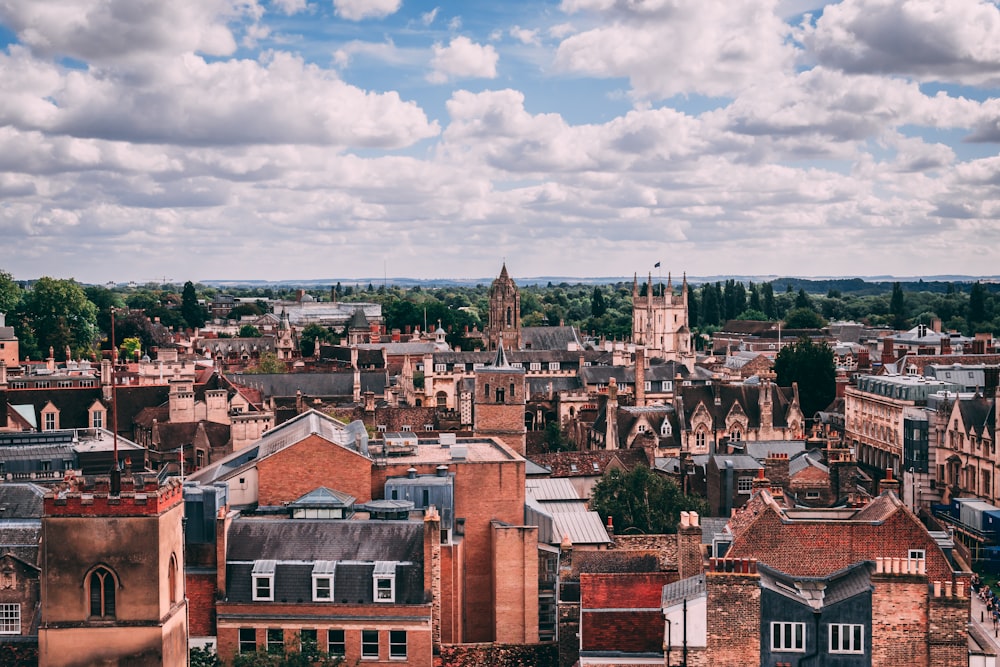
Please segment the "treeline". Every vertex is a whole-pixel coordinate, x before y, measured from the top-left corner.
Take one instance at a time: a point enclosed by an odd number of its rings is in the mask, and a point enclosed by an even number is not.
[[[784,278],[760,283],[731,280],[689,286],[689,324],[695,334],[710,334],[731,319],[782,320],[788,328],[823,327],[830,321],[847,320],[902,329],[940,319],[945,328],[967,334],[982,332],[1000,334],[1000,286],[992,283],[941,283],[937,282],[867,283],[859,279],[828,281],[805,281]],[[111,308],[119,309],[115,324],[116,345],[131,337],[144,350],[169,342],[171,332],[203,326],[209,317],[205,306],[222,293],[219,289],[195,283],[152,285],[128,288],[82,285],[72,280],[42,278],[27,284],[14,281],[9,274],[0,270],[0,309],[20,341],[21,358],[42,359],[52,350],[56,358],[63,361],[67,347],[74,358],[95,358],[110,347]],[[475,343],[463,336],[466,330],[485,328],[488,318],[488,285],[407,288],[389,285],[337,285],[308,291],[315,299],[380,303],[388,329],[432,330],[443,326],[450,344],[468,349]],[[523,326],[572,325],[588,335],[623,340],[631,336],[632,282],[597,285],[573,284],[521,285],[521,320]],[[295,288],[250,287],[224,290],[243,301],[227,315],[233,319],[266,313],[268,299],[294,300]],[[301,332],[305,353],[318,341],[336,341],[344,332],[312,326]],[[653,285],[654,293],[661,296],[666,286],[661,281]]]

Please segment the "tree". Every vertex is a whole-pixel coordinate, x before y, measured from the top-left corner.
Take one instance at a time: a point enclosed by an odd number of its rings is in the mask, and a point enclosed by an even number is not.
[[[815,344],[807,336],[801,336],[796,342],[781,349],[775,361],[774,368],[779,386],[788,387],[797,382],[799,393],[800,407],[806,418],[811,418],[817,412],[826,408],[833,400],[836,394],[835,381],[836,374],[833,350],[825,343]]]
[[[807,308],[808,309],[814,309],[810,298],[803,288],[800,289],[795,299],[794,308],[799,309]]]
[[[257,327],[252,325],[247,324],[241,326],[238,333],[238,337],[243,338],[258,338],[263,335]]]
[[[300,334],[299,345],[301,353],[304,357],[308,357],[312,356],[318,352],[318,343],[325,342],[333,342],[335,337],[331,331],[321,325],[315,323],[311,323],[305,326]]]
[[[189,328],[198,328],[204,326],[206,321],[206,314],[204,308],[199,304],[196,291],[195,286],[191,281],[186,281],[182,291],[182,296],[181,313]]]
[[[276,374],[285,373],[287,370],[285,363],[277,357],[276,353],[270,352],[262,352],[255,367],[247,369],[246,373],[253,374]]]
[[[237,320],[244,316],[259,316],[263,314],[263,312],[258,305],[251,303],[241,303],[230,310],[226,319]]]
[[[971,288],[969,298],[967,316],[969,329],[974,333],[976,326],[986,320],[986,316],[985,299],[986,295],[984,287],[980,281],[976,281]]]
[[[14,312],[21,300],[22,296],[22,291],[18,284],[14,281],[11,274],[5,271],[0,270],[0,312],[5,314]]]
[[[97,335],[96,319],[97,309],[87,298],[81,286],[72,279],[67,280],[44,277],[38,280],[22,299],[20,318],[32,331],[41,354],[47,354],[50,346],[59,359],[64,357],[64,350],[68,347],[74,355],[88,354],[92,351]]]
[[[903,291],[899,282],[894,281],[890,301],[889,311],[892,316],[892,327],[896,329],[904,329],[906,324],[905,305],[905,300]]]
[[[188,663],[190,667],[223,667],[222,661],[212,647],[213,645],[209,643],[204,647],[192,647],[189,651],[189,661]]]
[[[557,421],[551,421],[546,426],[544,440],[549,452],[557,452],[572,450],[572,443],[565,434]]]
[[[137,337],[130,337],[123,340],[120,346],[120,351],[121,357],[125,360],[131,360],[140,356],[142,351],[142,341]]]
[[[591,508],[598,512],[605,522],[610,515],[617,532],[625,532],[631,529],[646,534],[664,534],[676,532],[681,511],[695,511],[701,514],[708,514],[708,504],[701,498],[683,495],[676,483],[655,473],[645,466],[637,465],[630,472],[615,468],[606,472],[593,488],[591,496]]]
[[[787,312],[784,320],[785,326],[790,329],[815,329],[822,328],[826,323],[820,315],[810,308],[796,308]]]
[[[761,289],[762,310],[769,320],[777,319],[777,314],[772,283],[767,282],[762,284]]]
[[[98,286],[89,286],[84,289],[85,294],[90,302],[95,306],[97,312],[96,319],[99,335],[102,339],[109,336],[110,332],[111,313],[113,308],[120,308],[124,307],[125,303],[120,294],[114,292],[106,287]]]
[[[608,307],[603,292],[599,286],[595,286],[591,298],[591,315],[596,318],[601,317],[606,312]]]

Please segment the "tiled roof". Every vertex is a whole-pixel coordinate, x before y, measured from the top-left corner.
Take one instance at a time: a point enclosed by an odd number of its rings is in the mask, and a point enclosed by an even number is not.
[[[553,453],[532,455],[534,462],[552,469],[552,477],[602,476],[607,469],[609,465],[618,464],[629,470],[636,465],[648,465],[645,453],[639,449],[626,449],[624,450],[603,450]]]
[[[291,373],[269,374],[227,374],[227,379],[238,385],[244,385],[258,390],[266,397],[282,397],[295,396],[299,391],[304,395],[315,397],[353,396],[354,378],[353,372],[337,372],[333,373]],[[364,371],[360,373],[361,392],[371,391],[378,395],[384,394],[388,381],[385,371]]]
[[[39,546],[41,537],[41,519],[23,520],[9,520],[0,521],[0,555],[9,553],[24,562],[33,566],[38,567]]]
[[[572,345],[581,348],[582,344],[575,328],[570,326],[550,326],[546,327],[521,327],[521,338],[523,346],[532,350],[567,350]]]

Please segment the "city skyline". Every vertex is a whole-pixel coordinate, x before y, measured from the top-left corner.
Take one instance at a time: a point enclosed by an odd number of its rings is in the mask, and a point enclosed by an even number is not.
[[[92,283],[115,281],[321,280],[332,276],[489,277],[505,262],[514,276],[631,276],[661,263],[664,275],[905,276],[996,275],[1000,230],[1000,9],[994,1],[798,0],[711,2],[596,0],[452,4],[390,0],[104,0],[0,1],[0,226],[9,247],[1,268],[24,280],[46,275]]]

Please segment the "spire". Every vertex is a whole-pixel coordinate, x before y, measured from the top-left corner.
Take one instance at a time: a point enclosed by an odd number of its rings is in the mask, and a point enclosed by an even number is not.
[[[651,277],[651,271],[648,275],[647,288],[647,302],[652,305],[653,295],[653,285]]]
[[[668,271],[668,279],[666,289],[670,292],[672,292],[672,273]]]
[[[497,352],[496,356],[492,365],[499,368],[510,367],[504,349],[502,339],[498,342]]]
[[[633,288],[633,301],[638,296],[637,275],[637,273],[634,273]]]
[[[502,280],[508,280],[509,278],[508,272],[506,268],[505,261],[504,261],[501,272],[499,278]]]
[[[682,293],[686,293],[688,289],[688,285],[686,275],[686,270],[683,274],[683,278]]]

